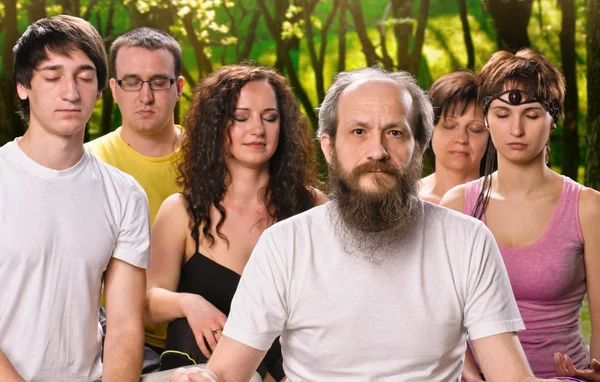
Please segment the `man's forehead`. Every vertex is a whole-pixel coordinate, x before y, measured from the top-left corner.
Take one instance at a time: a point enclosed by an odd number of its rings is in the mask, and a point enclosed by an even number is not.
[[[357,99],[369,99],[378,100],[378,102],[398,102],[402,105],[408,107],[412,104],[412,98],[407,90],[395,81],[390,79],[382,78],[378,78],[376,79],[362,79],[352,83],[345,89],[340,96],[340,99]]]
[[[46,58],[37,64],[35,70],[43,70],[46,68],[56,69],[63,68],[66,66],[75,66],[79,68],[92,67],[88,69],[95,69],[95,65],[91,59],[87,55],[87,54],[80,49],[75,48],[64,52],[55,52],[47,48],[45,49]]]

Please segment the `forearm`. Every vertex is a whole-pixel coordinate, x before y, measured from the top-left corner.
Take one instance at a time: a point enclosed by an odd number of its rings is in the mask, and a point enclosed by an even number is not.
[[[19,382],[24,382],[24,380],[17,372],[8,359],[4,353],[0,350],[0,381]]]
[[[122,381],[138,381],[141,374],[144,350],[144,332],[142,324],[137,322],[128,325],[121,323],[117,327],[108,326],[104,349],[103,370],[103,382]]]
[[[595,332],[592,328],[592,333],[590,341],[590,361],[589,359],[590,363],[592,359],[600,360],[600,333]]]
[[[186,317],[186,301],[191,298],[196,300],[203,297],[194,294],[174,292],[163,288],[153,287],[147,291],[146,299],[145,316],[144,318],[147,323],[160,324],[168,323],[178,318],[182,318]]]
[[[466,353],[465,351],[464,367],[462,375],[463,379],[468,382],[475,381],[481,381],[481,378],[479,370],[477,366],[473,355],[470,348],[467,345]]]

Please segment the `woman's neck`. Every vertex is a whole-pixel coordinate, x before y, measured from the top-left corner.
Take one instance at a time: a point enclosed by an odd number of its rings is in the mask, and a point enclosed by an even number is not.
[[[502,156],[498,156],[498,169],[493,187],[493,191],[505,197],[511,198],[526,198],[538,191],[544,189],[544,185],[550,181],[554,172],[545,164],[545,154],[543,151],[540,155],[527,163],[521,164],[511,162]]]
[[[258,204],[264,204],[264,196],[269,179],[268,164],[258,168],[250,168],[237,164],[228,163],[228,174],[225,181],[227,188],[223,201],[226,204],[232,204],[240,206],[246,206]]]

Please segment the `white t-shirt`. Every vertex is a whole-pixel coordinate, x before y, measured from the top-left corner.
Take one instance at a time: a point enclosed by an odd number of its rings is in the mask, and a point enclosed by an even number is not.
[[[409,237],[402,240],[397,256],[388,258],[379,266],[346,254],[340,250],[327,210],[332,206],[331,202],[276,224],[264,232],[254,250],[241,278],[224,331],[225,335],[256,349],[267,350],[274,339],[280,334],[286,376],[292,381],[349,380],[390,380],[409,381],[420,380],[457,381],[461,375],[467,335],[473,340],[496,334],[524,329],[504,265],[496,244],[489,230],[479,220],[421,201],[423,213]]]
[[[147,268],[149,264],[149,216],[147,200],[143,190],[132,177],[100,161],[86,150],[78,163],[69,169],[58,171],[43,167],[28,157],[14,140],[0,148],[0,291],[0,347],[20,375],[27,381],[93,379],[101,377],[101,339],[98,328],[98,312],[103,274],[112,256],[140,268]]]

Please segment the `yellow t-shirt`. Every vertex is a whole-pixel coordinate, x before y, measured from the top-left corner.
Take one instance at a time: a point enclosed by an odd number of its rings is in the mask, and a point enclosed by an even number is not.
[[[152,224],[161,204],[169,196],[182,190],[175,184],[176,172],[174,165],[180,156],[179,151],[163,157],[151,157],[140,154],[129,146],[116,131],[115,131],[86,143],[86,148],[103,161],[134,177],[146,192],[148,198],[150,215],[150,224]],[[145,339],[146,343],[160,348],[164,347],[167,325],[145,324]],[[101,302],[104,304],[104,294]],[[175,126],[180,129],[180,126]]]

